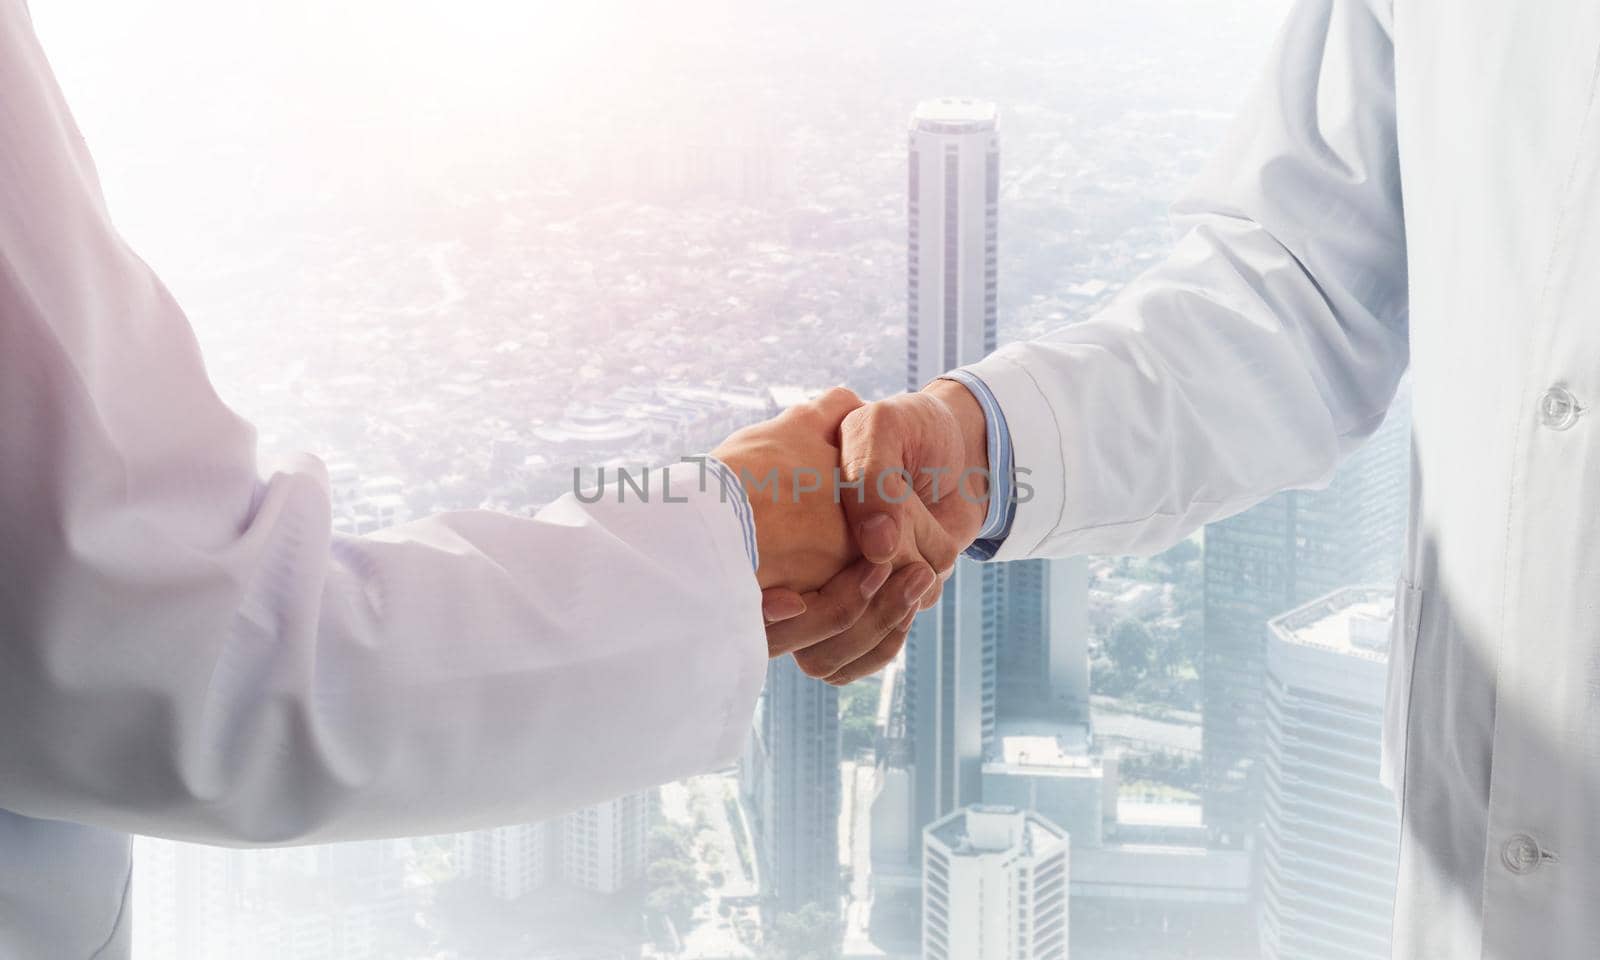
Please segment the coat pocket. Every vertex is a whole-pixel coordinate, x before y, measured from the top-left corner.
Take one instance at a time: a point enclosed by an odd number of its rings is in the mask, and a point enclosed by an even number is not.
[[[1423,591],[1402,577],[1397,582],[1395,594],[1395,610],[1390,629],[1390,640],[1380,763],[1380,781],[1400,799],[1403,791],[1413,675],[1422,613]]]

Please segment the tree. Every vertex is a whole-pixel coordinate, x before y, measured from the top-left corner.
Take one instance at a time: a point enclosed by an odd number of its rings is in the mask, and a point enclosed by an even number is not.
[[[657,824],[650,832],[649,841],[649,855],[652,861],[659,860],[693,860],[693,831],[685,824],[670,821]]]
[[[780,915],[774,921],[766,936],[763,960],[840,960],[842,949],[840,923],[837,915],[816,904],[809,904],[799,911]]]
[[[1117,670],[1127,681],[1135,681],[1145,678],[1150,668],[1155,649],[1154,640],[1149,630],[1143,623],[1126,619],[1117,623],[1107,641],[1106,652]]]
[[[841,746],[844,756],[850,757],[874,746],[876,738],[876,715],[880,684],[863,680],[846,686],[842,689],[840,698],[841,730]]]
[[[707,885],[700,875],[693,855],[694,839],[692,831],[683,824],[667,823],[656,826],[650,833],[650,864],[647,871],[646,907],[669,916],[680,930],[686,930],[692,920],[694,910],[706,900]]]

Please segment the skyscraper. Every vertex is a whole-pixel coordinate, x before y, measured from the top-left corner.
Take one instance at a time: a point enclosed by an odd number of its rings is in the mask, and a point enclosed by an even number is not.
[[[514,901],[556,883],[604,894],[616,894],[642,883],[648,864],[648,837],[657,807],[657,791],[653,788],[580,809],[551,820],[462,833],[454,836],[455,855],[460,875],[498,900]]]
[[[498,900],[515,901],[553,881],[556,877],[559,864],[553,849],[560,821],[545,821],[536,823],[513,825],[459,834],[455,837],[456,859],[461,875]]]
[[[1052,560],[1009,562],[1000,567],[995,619],[996,649],[996,712],[999,720],[1046,719],[1052,722],[1085,722],[1089,719],[1088,624],[1088,569],[1085,557]]]
[[[1393,794],[1379,783],[1379,758],[1393,594],[1389,586],[1345,588],[1276,618],[1268,626],[1264,783],[1263,886],[1260,930],[1264,960],[1358,960],[1390,957],[1390,930],[1399,846],[1398,824]]]
[[[909,135],[908,192],[908,389],[917,389],[953,367],[978,361],[996,345],[998,188],[999,171],[997,115],[993,104],[964,99],[941,99],[920,103],[913,114]],[[996,679],[996,612],[1000,582],[999,570],[963,559],[945,588],[939,605],[917,617],[908,640],[905,700],[914,774],[912,827],[915,831],[959,808],[980,800],[982,754],[994,731]]]
[[[1205,648],[1203,666],[1203,748],[1205,817],[1215,840],[1225,845],[1241,845],[1259,820],[1260,784],[1255,768],[1262,751],[1263,680],[1268,619],[1343,586],[1392,582],[1400,560],[1408,502],[1409,394],[1402,391],[1382,428],[1341,466],[1325,490],[1281,492],[1249,510],[1208,527],[1205,536]]]
[[[757,739],[746,762],[760,766],[746,779],[751,795],[764,896],[777,912],[792,912],[815,902],[831,912],[837,910],[839,890],[838,825],[841,792],[838,689],[804,674],[790,658],[780,658],[769,664],[765,698],[758,720]]]
[[[994,745],[997,716],[1047,716],[1057,719],[1087,719],[1086,570],[1081,561],[1055,565],[1040,560],[985,566],[962,558],[938,606],[917,617],[908,640],[903,696],[910,773],[906,849],[913,857],[921,851],[921,829],[953,811],[981,801],[982,763]],[[999,163],[997,114],[993,104],[965,99],[942,99],[919,103],[910,122],[908,169],[907,387],[915,390],[950,369],[979,360],[996,347]]]
[[[392,954],[392,936],[404,936],[407,920],[417,907],[416,890],[406,888],[403,862],[396,841],[354,842],[242,851],[142,837],[137,840],[133,894],[142,922],[134,932],[136,954],[174,958],[217,957],[262,960],[290,957],[333,957],[372,960]]]
[[[1068,953],[1069,842],[1067,833],[1036,813],[1000,806],[976,806],[958,810],[928,827],[924,833],[923,872],[922,955],[926,960],[1066,960]]]
[[[652,789],[580,809],[564,816],[561,823],[561,873],[565,882],[573,886],[603,894],[615,894],[643,882],[648,864],[648,838],[656,808],[656,791]]]
[[[225,955],[234,947],[241,882],[240,858],[227,849],[141,837],[136,841],[132,893],[141,922],[134,930],[135,953],[145,956],[195,957]]]
[[[949,98],[919,103],[912,117],[909,139],[908,190],[908,389],[915,389],[954,366],[977,361],[994,349],[997,335],[998,119],[993,103]]]

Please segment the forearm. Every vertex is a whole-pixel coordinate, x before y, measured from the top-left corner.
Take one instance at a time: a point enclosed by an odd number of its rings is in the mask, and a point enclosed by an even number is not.
[[[1267,74],[1210,172],[1176,211],[1187,234],[1167,261],[1136,280],[1105,313],[1035,341],[1010,345],[969,368],[993,389],[1010,425],[1021,488],[1014,525],[997,557],[1157,551],[1214,519],[1242,510],[1281,489],[1324,484],[1344,455],[1379,426],[1407,362],[1406,254],[1394,129],[1391,44],[1385,26],[1364,2],[1301,0],[1284,33]]]
[[[533,519],[477,512],[441,516],[362,539],[333,537],[326,483],[315,461],[259,479],[253,430],[215,396],[183,311],[110,225],[88,157],[19,4],[0,4],[0,186],[0,496],[0,806],[22,814],[220,843],[344,839],[528,820],[730,760],[746,732],[766,663],[758,594],[735,505],[687,464],[673,498],[559,502]]]
[[[141,528],[88,563],[49,565],[24,582],[59,600],[54,609],[6,607],[10,663],[0,680],[6,723],[0,742],[0,805],[33,816],[63,817],[125,830],[217,843],[272,843],[435,832],[535,818],[731,761],[744,737],[762,679],[765,656],[758,597],[738,521],[716,491],[697,492],[693,466],[675,467],[674,503],[563,498],[532,520],[479,512],[443,515],[366,538],[330,538],[325,493],[313,466],[273,477],[245,531],[225,549],[200,558],[169,549],[159,529]]]

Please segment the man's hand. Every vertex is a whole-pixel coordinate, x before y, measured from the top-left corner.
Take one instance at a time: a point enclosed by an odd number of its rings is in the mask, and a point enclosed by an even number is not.
[[[757,579],[764,591],[777,586],[804,593],[816,591],[862,554],[848,531],[843,500],[854,499],[854,492],[835,486],[840,464],[839,430],[846,415],[862,407],[862,400],[847,388],[836,388],[809,402],[796,405],[769,421],[739,430],[711,452],[738,476],[752,506],[760,558]],[[876,559],[898,568],[927,556],[942,569],[953,563],[955,552],[942,528],[920,504],[902,504],[902,544]]]
[[[860,552],[869,559],[882,560],[902,552],[918,537],[913,527],[916,511],[924,508],[938,523],[946,538],[933,553],[950,556],[950,565],[939,569],[942,577],[953,571],[954,556],[971,544],[982,527],[987,510],[988,482],[987,427],[981,407],[966,387],[952,380],[937,380],[919,392],[903,394],[852,410],[840,427],[841,462],[847,480],[861,482],[860,496],[847,489],[843,504]]]
[[[770,649],[775,656],[791,649],[800,667],[810,675],[840,685],[879,670],[899,652],[916,612],[938,601],[941,579],[953,570],[956,555],[976,537],[987,511],[987,428],[977,400],[958,382],[939,380],[921,392],[849,409],[840,428],[842,469],[849,480],[862,482],[859,498],[855,488],[843,488],[843,508],[852,520],[857,547],[868,557],[840,575],[820,591],[803,597],[790,591],[769,590],[764,597]],[[857,587],[880,582],[881,572],[869,579],[873,560],[903,558],[909,555],[928,557],[932,565],[914,560],[899,568],[878,590],[863,594]]]
[[[920,503],[906,504],[903,514],[904,544],[888,553],[884,562],[863,561],[849,531],[834,479],[840,463],[839,428],[845,416],[863,406],[860,398],[842,387],[788,410],[772,420],[737,432],[712,452],[741,479],[753,508],[760,558],[757,579],[763,590],[763,612],[768,624],[769,655],[795,652],[803,670],[840,684],[877,670],[895,655],[922,601],[939,583],[935,566],[923,560],[918,547],[926,543],[939,570],[953,565],[955,553],[945,532]]]
[[[860,398],[847,388],[834,388],[812,401],[791,407],[773,419],[737,431],[711,452],[738,476],[750,502],[755,522],[759,563],[757,578],[763,590],[778,586],[801,592],[817,590],[860,555],[846,528],[845,514],[835,495],[833,477],[839,462],[838,429],[843,416],[862,405]]]

